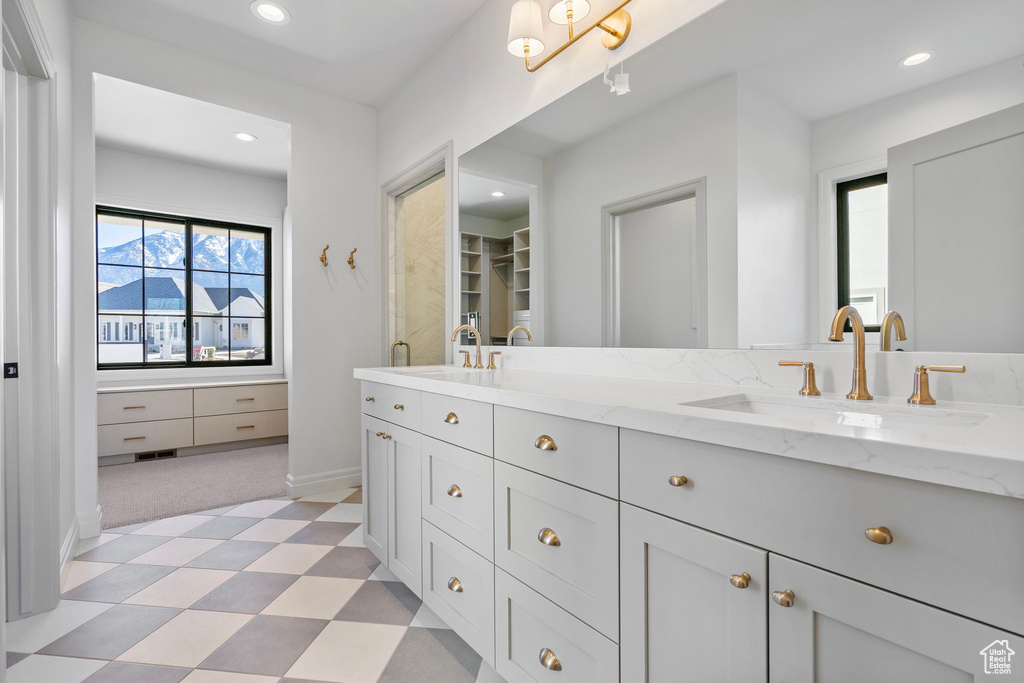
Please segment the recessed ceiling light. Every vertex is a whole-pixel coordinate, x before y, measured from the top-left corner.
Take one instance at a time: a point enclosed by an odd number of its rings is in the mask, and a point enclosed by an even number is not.
[[[259,18],[269,23],[280,25],[287,24],[290,20],[290,14],[286,9],[276,3],[265,0],[255,0],[251,5],[252,12]]]
[[[246,132],[239,131],[234,133],[234,137],[239,140],[245,142],[253,142],[259,140],[256,136],[250,133]]]
[[[497,198],[503,197],[507,194],[506,193],[501,191],[495,191],[491,193],[491,196]]]
[[[911,67],[920,65],[928,61],[934,57],[935,53],[932,51],[922,51],[920,52],[914,53],[900,60],[899,64],[903,67]]]

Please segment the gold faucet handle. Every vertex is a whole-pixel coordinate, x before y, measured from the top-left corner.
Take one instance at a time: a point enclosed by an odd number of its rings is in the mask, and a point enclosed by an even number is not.
[[[459,353],[461,354],[465,354],[465,361],[462,367],[467,368],[471,368],[472,366],[470,359],[470,351],[466,350],[460,350]]]
[[[494,362],[495,356],[503,354],[499,351],[493,351],[489,353],[489,361],[488,370],[496,370],[497,368]]]
[[[908,403],[916,405],[934,405],[937,403],[930,393],[928,370],[941,372],[966,373],[966,366],[928,366],[920,365],[915,368],[914,384],[913,393],[907,400]]]
[[[959,366],[928,366],[926,370],[944,372],[961,373],[961,374],[966,372],[966,366],[961,365]]]
[[[821,393],[816,386],[815,372],[813,362],[807,361],[779,361],[777,365],[785,367],[788,366],[794,367],[798,366],[804,368],[804,384],[799,393],[804,396],[820,396]]]

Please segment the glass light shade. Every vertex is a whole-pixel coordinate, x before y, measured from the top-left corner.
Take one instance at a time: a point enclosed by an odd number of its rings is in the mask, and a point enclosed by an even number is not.
[[[568,24],[567,7],[568,2],[572,2],[573,14],[573,22],[577,23],[587,16],[591,10],[591,6],[588,0],[556,0],[549,10],[549,17],[551,21],[557,24],[564,25]]]
[[[518,0],[512,7],[508,36],[508,48],[510,53],[518,57],[523,57],[526,53],[526,48],[528,45],[530,56],[536,56],[543,52],[544,48],[542,40],[543,32],[542,9],[537,0]]]

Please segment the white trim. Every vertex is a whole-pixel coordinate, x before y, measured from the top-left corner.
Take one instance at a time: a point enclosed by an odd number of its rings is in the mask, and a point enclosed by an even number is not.
[[[296,498],[331,491],[358,486],[362,483],[362,468],[359,466],[296,477],[289,473],[286,478],[286,495],[292,498]]]
[[[25,75],[50,81],[56,74],[56,64],[45,36],[41,20],[36,10],[34,3],[29,0],[6,0],[3,4],[4,15],[3,20],[4,31],[12,42],[11,48],[18,50],[17,56]]]
[[[80,539],[84,539],[96,537],[100,535],[102,530],[102,513],[101,506],[97,505],[94,512],[90,512],[87,516],[78,515],[76,518],[79,529],[79,535]]]
[[[62,544],[60,552],[60,571],[59,575],[60,587],[60,592],[64,593],[64,587],[71,564],[75,556],[78,544],[80,540],[80,529],[78,517],[75,516]]]

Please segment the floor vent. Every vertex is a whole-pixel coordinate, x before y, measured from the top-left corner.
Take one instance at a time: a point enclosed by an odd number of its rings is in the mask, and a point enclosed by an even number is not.
[[[162,459],[173,458],[177,457],[177,450],[167,450],[165,451],[161,451],[145,453],[136,453],[136,462]]]

